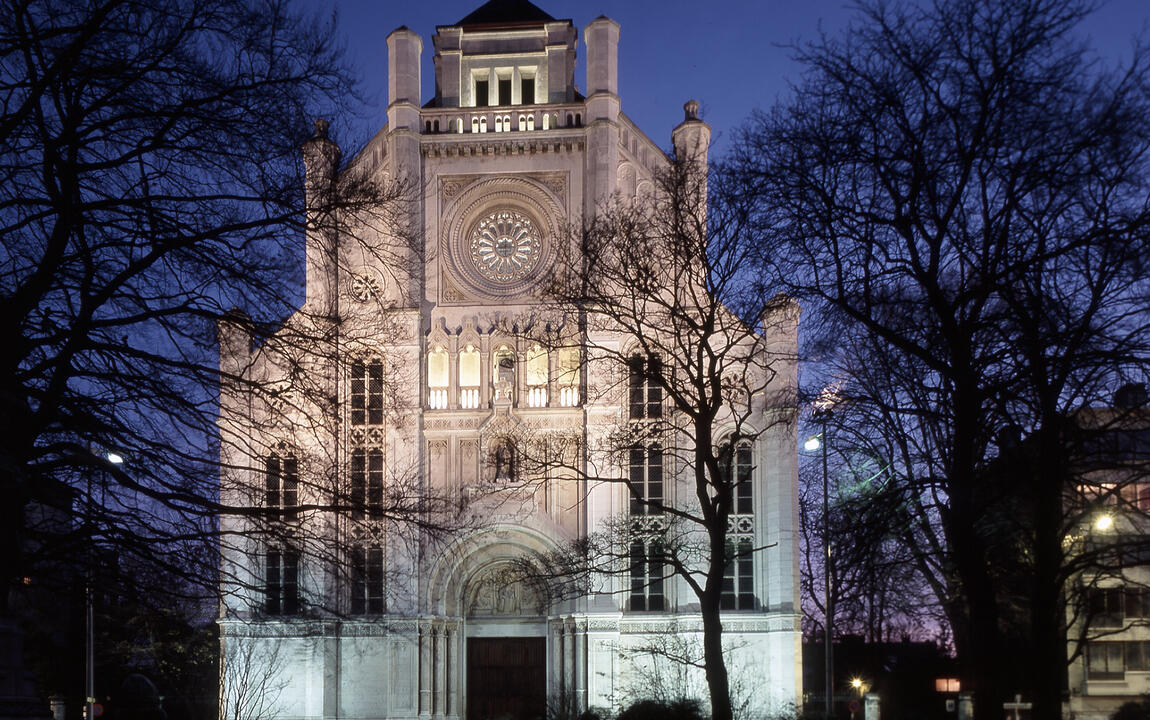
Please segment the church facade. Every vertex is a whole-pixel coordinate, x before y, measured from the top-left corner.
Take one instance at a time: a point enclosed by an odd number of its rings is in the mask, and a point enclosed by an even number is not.
[[[433,36],[436,97],[420,99],[423,41],[406,27],[388,35],[388,124],[345,166],[322,121],[304,148],[310,206],[349,177],[366,177],[413,192],[381,217],[347,225],[310,217],[306,246],[306,301],[297,315],[256,341],[239,318],[221,320],[221,502],[233,511],[221,517],[221,702],[225,720],[539,717],[596,707],[616,708],[643,697],[707,696],[703,673],[671,658],[695,652],[702,633],[698,601],[682,580],[620,554],[618,573],[595,573],[579,593],[556,593],[522,575],[520,559],[562,557],[565,548],[637,512],[632,489],[596,477],[640,472],[646,493],[691,495],[681,470],[648,447],[619,454],[594,451],[617,425],[661,410],[663,399],[633,367],[617,368],[592,348],[612,347],[625,357],[628,338],[589,321],[551,331],[562,343],[531,339],[546,284],[561,261],[568,232],[606,205],[655,194],[669,157],[621,112],[617,78],[618,24],[602,16],[583,29],[587,70],[584,96],[575,85],[576,28],[524,1],[494,0]],[[735,703],[754,718],[786,713],[801,702],[795,371],[797,307],[785,301],[768,308],[759,336],[775,358],[735,455],[742,486],[730,525],[732,547],[756,548],[731,563],[722,619]],[[690,102],[671,140],[677,154],[706,157],[709,131]],[[558,461],[545,473],[507,438],[518,438]]]

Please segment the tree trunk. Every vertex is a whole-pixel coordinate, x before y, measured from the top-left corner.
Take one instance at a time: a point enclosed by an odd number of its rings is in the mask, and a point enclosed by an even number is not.
[[[703,627],[703,635],[705,674],[708,684],[711,706],[712,720],[733,720],[733,711],[730,696],[729,676],[725,663],[722,640],[722,628],[719,605],[721,583],[712,588],[708,588],[701,600],[701,612]]]

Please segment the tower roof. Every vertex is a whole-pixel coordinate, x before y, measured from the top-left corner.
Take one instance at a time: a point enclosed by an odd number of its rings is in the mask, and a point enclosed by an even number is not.
[[[526,23],[540,23],[556,21],[554,18],[528,0],[490,0],[457,22],[455,26],[492,25],[516,25]]]

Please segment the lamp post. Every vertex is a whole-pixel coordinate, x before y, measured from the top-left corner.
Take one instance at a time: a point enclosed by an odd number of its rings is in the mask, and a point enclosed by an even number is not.
[[[85,594],[86,612],[85,661],[85,720],[95,720],[94,653],[94,555],[95,546],[93,527],[94,517],[93,513],[94,497],[92,486],[92,472],[89,468],[87,475],[87,501],[86,524],[90,534],[88,538],[89,543]],[[114,465],[120,465],[124,461],[122,456],[114,452],[108,452],[103,455],[96,454],[89,444],[89,453],[99,461]]]
[[[815,410],[814,418],[822,423],[820,432],[806,441],[804,448],[809,451],[821,450],[822,482],[822,535],[824,554],[824,647],[825,651],[824,664],[825,669],[824,686],[824,709],[825,717],[829,718],[833,716],[833,699],[834,685],[832,640],[833,636],[834,601],[831,585],[832,578],[830,570],[831,550],[829,527],[829,484],[827,436],[827,423],[830,413],[829,407],[820,407]]]

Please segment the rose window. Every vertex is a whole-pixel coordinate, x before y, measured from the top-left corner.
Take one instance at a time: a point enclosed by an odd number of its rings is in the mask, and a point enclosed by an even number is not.
[[[541,237],[531,218],[515,210],[499,210],[489,214],[480,220],[472,233],[470,245],[472,261],[482,274],[495,282],[511,282],[525,277],[537,264],[541,250]]]

